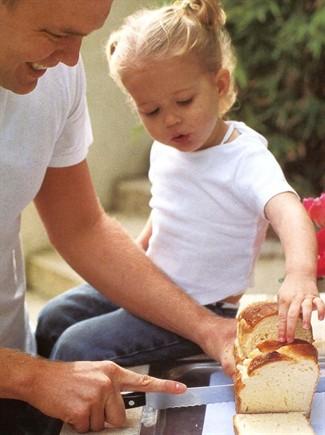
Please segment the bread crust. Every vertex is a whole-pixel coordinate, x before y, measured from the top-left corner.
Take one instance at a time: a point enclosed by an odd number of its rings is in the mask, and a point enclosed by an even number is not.
[[[240,312],[237,318],[237,336],[234,348],[234,355],[236,363],[240,363],[240,361],[248,357],[251,351],[257,348],[261,342],[277,341],[278,331],[278,305],[274,302],[257,302],[249,305]],[[313,336],[312,329],[304,329],[302,323],[302,319],[300,315],[297,323],[295,333],[296,340],[297,339],[305,340],[313,344]],[[274,349],[277,350],[276,344]]]
[[[249,305],[240,312],[238,316],[238,322],[242,324],[243,331],[250,332],[259,322],[267,317],[275,315],[278,313],[278,308],[277,303],[271,302],[256,302]]]
[[[276,351],[275,351],[273,352],[272,352],[260,355],[253,358],[250,363],[247,370],[247,374],[252,377],[256,371],[262,367],[268,364],[281,361],[289,361],[292,359],[283,355],[282,355]]]
[[[297,338],[291,343],[282,342],[275,340],[267,340],[258,344],[256,346],[259,351],[264,352],[270,352],[275,351],[281,348],[282,347],[295,344],[294,345],[310,343],[306,340],[305,340]]]
[[[264,349],[262,354],[252,358],[247,371],[249,376],[253,375],[256,370],[265,365],[279,361],[290,361],[294,362],[303,359],[312,359],[317,365],[318,359],[318,354],[317,350],[313,345],[306,341],[298,339],[289,344],[273,341],[267,341],[260,343],[259,349]]]

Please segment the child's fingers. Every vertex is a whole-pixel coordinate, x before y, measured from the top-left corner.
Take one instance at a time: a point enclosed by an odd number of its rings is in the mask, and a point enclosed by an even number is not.
[[[324,320],[325,316],[325,304],[323,300],[319,297],[315,296],[313,300],[313,307],[315,307],[318,313],[318,319],[320,320]]]
[[[301,305],[303,322],[303,328],[305,329],[310,329],[312,310],[313,312],[313,301],[314,297],[312,296],[310,297],[306,297],[303,301]]]
[[[301,301],[296,299],[291,302],[289,309],[287,313],[287,320],[286,337],[286,341],[290,343],[294,340],[297,321],[300,313],[301,307]]]
[[[289,305],[283,302],[281,303],[280,301],[279,305],[278,314],[279,319],[278,330],[278,339],[281,343],[286,341],[287,321],[287,317],[288,309]]]

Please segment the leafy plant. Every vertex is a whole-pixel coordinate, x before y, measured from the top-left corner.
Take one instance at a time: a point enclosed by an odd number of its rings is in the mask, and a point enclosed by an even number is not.
[[[233,0],[223,0],[228,18],[228,27],[237,53],[238,63],[236,78],[239,90],[238,102],[231,115],[246,122],[267,136],[270,142],[270,147],[279,160],[288,178],[302,195],[317,194],[324,190],[325,178],[325,127],[324,118],[325,114],[324,91],[325,56],[325,9],[323,0],[286,0],[279,2],[275,0],[247,0],[243,3]]]

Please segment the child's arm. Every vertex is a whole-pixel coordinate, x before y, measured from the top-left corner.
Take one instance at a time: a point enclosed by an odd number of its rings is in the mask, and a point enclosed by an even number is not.
[[[137,245],[145,251],[147,251],[150,237],[151,237],[152,232],[152,228],[151,217],[150,215],[143,229],[139,235],[136,239],[136,241]]]
[[[293,342],[296,323],[300,312],[302,312],[304,329],[310,327],[311,314],[313,309],[317,309],[319,319],[323,321],[325,313],[325,304],[319,297],[318,290],[316,284],[316,269],[317,247],[314,229],[312,223],[307,215],[304,208],[296,196],[292,193],[286,192],[274,196],[267,204],[265,208],[266,215],[280,239],[285,255],[285,279],[278,292],[279,312],[279,340]]]

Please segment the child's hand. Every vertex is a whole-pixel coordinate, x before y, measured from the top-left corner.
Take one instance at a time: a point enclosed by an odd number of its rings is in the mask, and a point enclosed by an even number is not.
[[[279,310],[279,318],[278,337],[281,342],[292,342],[294,339],[296,324],[300,313],[302,313],[303,323],[303,328],[307,329],[310,328],[312,311],[316,309],[318,312],[318,319],[323,320],[325,316],[325,304],[319,296],[318,290],[314,278],[300,274],[288,274],[285,279],[279,290],[278,296]]]

